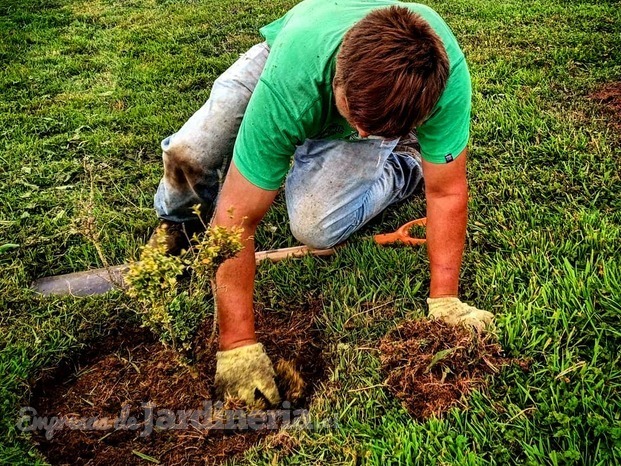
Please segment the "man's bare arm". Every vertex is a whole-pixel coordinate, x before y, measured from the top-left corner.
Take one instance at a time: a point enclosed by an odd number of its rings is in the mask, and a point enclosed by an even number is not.
[[[467,218],[468,191],[466,175],[466,164],[467,148],[452,162],[448,164],[434,164],[423,161],[423,166],[427,204],[427,243],[431,272],[430,298],[458,296],[459,276],[465,241]]]
[[[256,343],[253,308],[253,298],[255,267],[254,244],[254,236],[256,228],[275,198],[277,191],[267,191],[255,186],[244,178],[232,162],[218,200],[213,224],[228,227],[241,225],[244,229],[242,236],[244,248],[237,257],[223,263],[216,274],[216,296],[218,311],[220,351]]]

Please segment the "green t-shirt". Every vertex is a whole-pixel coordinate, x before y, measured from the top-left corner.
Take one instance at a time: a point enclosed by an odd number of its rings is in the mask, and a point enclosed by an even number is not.
[[[335,68],[336,56],[345,33],[372,10],[393,5],[401,5],[418,14],[426,20],[442,40],[450,62],[450,73],[445,90],[427,120],[417,128],[422,157],[431,163],[448,163],[465,148],[469,138],[471,88],[469,72],[462,52],[451,30],[437,13],[425,5],[387,0],[305,0],[294,7],[284,16],[259,30],[270,47],[270,52],[259,81],[251,97],[240,128],[234,149],[234,163],[245,178],[253,184],[268,191],[279,188],[288,171],[295,148],[307,139],[357,139],[357,133],[338,112],[335,106],[332,85]]]

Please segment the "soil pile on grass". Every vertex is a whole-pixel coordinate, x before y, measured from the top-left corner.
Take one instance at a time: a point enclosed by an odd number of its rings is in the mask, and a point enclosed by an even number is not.
[[[592,95],[591,98],[602,103],[611,116],[610,122],[614,128],[621,132],[621,82],[617,82],[615,83],[609,83],[605,85]]]
[[[316,316],[321,304],[314,302],[289,314],[257,310],[256,319],[258,337],[275,364],[282,396],[292,403],[285,405],[289,410],[278,407],[288,418],[266,418],[266,411],[252,414],[244,422],[235,417],[237,427],[231,428],[231,417],[213,403],[211,412],[207,401],[214,400],[213,385],[217,342],[211,341],[212,323],[208,318],[197,340],[197,364],[186,365],[178,353],[156,341],[148,330],[134,328],[123,329],[85,352],[75,366],[69,363],[45,375],[34,387],[31,404],[37,411],[37,416],[63,416],[71,420],[46,438],[46,430],[38,429],[33,433],[41,451],[51,464],[94,465],[162,464],[172,465],[197,464],[214,464],[238,455],[276,431],[273,423],[296,418],[294,409],[306,406],[317,383],[324,375],[321,334],[316,325]],[[223,408],[230,409],[240,408],[229,401]],[[263,428],[256,428],[256,421],[263,422]],[[255,427],[243,429],[253,421]]]
[[[474,388],[481,387],[486,374],[495,373],[504,365],[508,364],[510,360],[502,356],[502,349],[491,335],[482,336],[464,327],[448,325],[441,321],[423,319],[405,322],[382,339],[380,346],[382,367],[389,391],[399,398],[413,417],[423,420],[433,415],[440,416]]]

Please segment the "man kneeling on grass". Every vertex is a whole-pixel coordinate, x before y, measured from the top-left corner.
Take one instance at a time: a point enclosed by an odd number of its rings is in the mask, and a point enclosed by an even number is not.
[[[215,81],[208,101],[178,132],[162,141],[164,174],[155,197],[155,209],[166,232],[170,254],[187,247],[187,237],[201,227],[191,209],[198,202],[215,224],[228,227],[243,225],[244,248],[237,258],[225,262],[217,273],[217,296],[220,350],[217,356],[216,385],[220,394],[240,397],[252,405],[258,395],[275,404],[279,401],[272,364],[255,335],[253,297],[255,267],[253,234],[283,183],[292,234],[303,243],[316,248],[327,248],[343,241],[387,207],[412,195],[424,186],[427,203],[427,244],[431,270],[429,314],[453,324],[469,324],[481,329],[492,320],[492,314],[463,303],[456,297],[467,222],[466,148],[469,135],[471,85],[467,64],[453,34],[437,13],[424,5],[386,0],[369,1],[355,0],[304,0],[278,20],[260,29],[266,41],[253,47]],[[219,181],[227,173],[220,194]]]

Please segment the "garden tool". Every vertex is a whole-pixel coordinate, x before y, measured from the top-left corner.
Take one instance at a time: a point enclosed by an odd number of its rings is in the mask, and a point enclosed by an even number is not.
[[[129,266],[125,264],[114,266],[41,278],[35,281],[32,286],[34,290],[45,296],[56,295],[90,296],[103,294],[115,288],[123,288],[123,276],[127,271]],[[317,249],[306,246],[297,246],[293,247],[256,252],[255,259],[257,263],[266,260],[277,262],[287,258],[299,257],[307,255],[324,256],[332,255],[336,252],[336,248],[322,249]],[[412,227],[426,225],[426,217],[406,223],[392,233],[374,235],[374,241],[380,245],[400,244],[409,245],[419,245],[425,243],[425,238],[414,238],[409,235]]]

